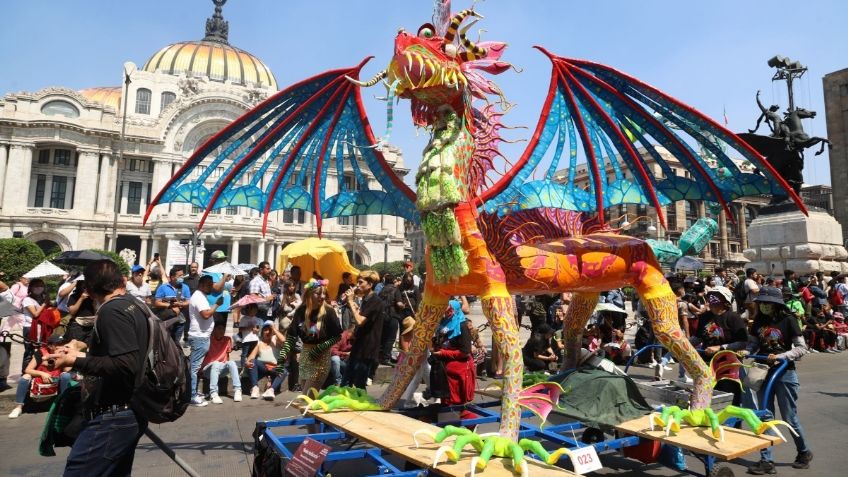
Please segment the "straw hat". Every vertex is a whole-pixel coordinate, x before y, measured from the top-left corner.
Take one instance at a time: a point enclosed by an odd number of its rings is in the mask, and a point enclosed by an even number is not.
[[[403,319],[402,324],[402,328],[401,335],[405,335],[410,332],[411,332],[416,322],[414,318],[410,317],[407,317]]]

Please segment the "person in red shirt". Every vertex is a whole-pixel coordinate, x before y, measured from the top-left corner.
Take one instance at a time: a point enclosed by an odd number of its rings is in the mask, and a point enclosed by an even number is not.
[[[351,321],[350,325],[342,332],[340,340],[331,347],[331,375],[334,383],[340,386],[347,366],[347,361],[349,357],[353,344],[352,338],[355,327],[355,322]]]
[[[215,323],[210,340],[209,348],[201,365],[202,372],[210,384],[210,394],[211,402],[215,404],[222,404],[223,402],[219,395],[219,379],[222,373],[226,374],[228,373],[233,383],[233,401],[238,402],[242,401],[242,394],[238,368],[234,360],[230,360],[229,356],[232,351],[232,342],[231,338],[225,335],[226,323]]]

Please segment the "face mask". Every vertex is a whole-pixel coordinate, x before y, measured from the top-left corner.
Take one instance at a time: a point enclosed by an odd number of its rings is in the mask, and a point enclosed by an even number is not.
[[[34,295],[40,295],[43,293],[44,289],[43,287],[34,287],[36,288],[32,288],[31,291]]]
[[[177,278],[176,280],[176,284],[178,285],[182,285],[184,281],[183,278]]]
[[[774,310],[774,305],[772,304],[762,303],[758,305],[758,308],[760,312],[766,315],[770,315],[772,314]]]

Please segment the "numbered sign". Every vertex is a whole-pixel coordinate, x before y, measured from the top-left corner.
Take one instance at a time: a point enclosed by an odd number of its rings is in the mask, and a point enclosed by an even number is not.
[[[603,467],[595,449],[592,445],[571,450],[571,459],[574,469],[577,474],[584,474],[601,469]]]

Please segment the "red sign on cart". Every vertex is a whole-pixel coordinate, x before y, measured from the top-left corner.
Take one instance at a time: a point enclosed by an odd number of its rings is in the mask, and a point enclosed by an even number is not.
[[[291,460],[287,465],[285,470],[286,476],[299,477],[314,477],[323,462],[330,451],[330,447],[310,438],[306,438],[298,448],[294,454]]]

